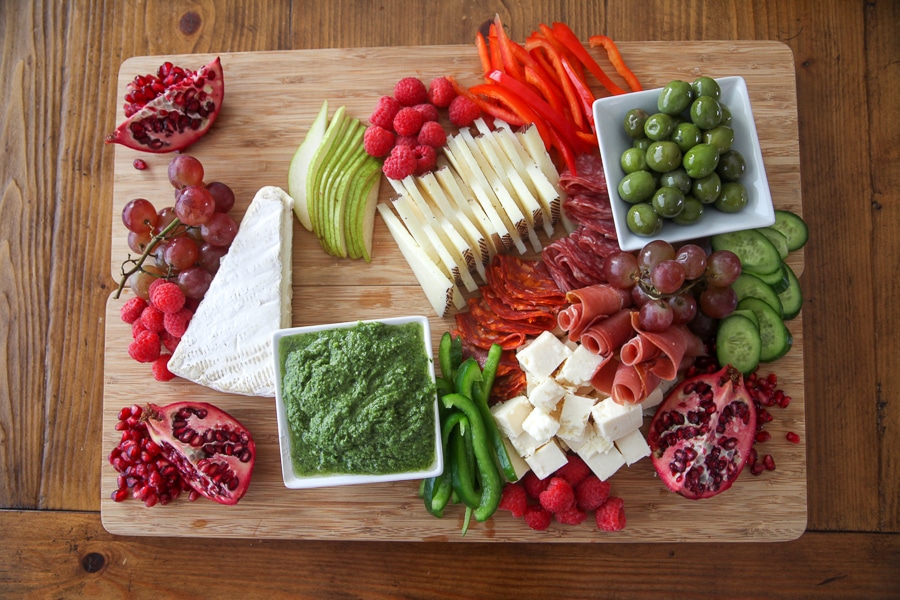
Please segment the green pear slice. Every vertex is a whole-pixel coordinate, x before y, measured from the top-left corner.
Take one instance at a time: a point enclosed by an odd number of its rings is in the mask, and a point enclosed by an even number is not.
[[[345,256],[346,252],[340,241],[340,232],[342,221],[337,219],[336,213],[338,209],[340,181],[351,167],[352,163],[358,152],[362,150],[362,140],[365,127],[355,118],[346,117],[347,124],[340,140],[336,141],[327,159],[328,164],[322,176],[321,188],[322,200],[319,224],[317,234],[323,242],[323,246],[329,254],[340,257]]]
[[[293,210],[300,223],[308,230],[313,231],[308,209],[306,183],[314,155],[323,142],[328,123],[328,103],[326,99],[316,117],[313,121],[303,141],[293,155],[289,168],[288,177],[288,193],[294,199]]]
[[[306,196],[311,226],[311,230],[318,234],[318,218],[321,212],[321,200],[319,192],[324,168],[327,164],[327,159],[336,141],[340,139],[346,124],[345,113],[345,107],[341,106],[336,111],[328,125],[321,142],[312,157],[306,182]]]
[[[348,159],[341,171],[340,175],[335,185],[333,192],[331,223],[331,230],[332,244],[336,250],[338,256],[347,257],[349,252],[346,225],[346,216],[349,206],[354,200],[350,195],[352,185],[359,177],[360,170],[368,157],[362,146],[362,137],[365,127],[360,124],[358,137],[354,134],[354,141],[348,153]]]
[[[347,193],[347,201],[343,216],[343,228],[346,241],[348,256],[353,259],[363,258],[367,262],[371,262],[371,253],[375,208],[378,198],[381,169],[380,162],[370,156],[366,155],[350,183]]]

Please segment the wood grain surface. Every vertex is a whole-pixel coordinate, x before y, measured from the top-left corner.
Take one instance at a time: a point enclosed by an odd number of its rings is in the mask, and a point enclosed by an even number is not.
[[[900,595],[900,465],[895,448],[900,416],[892,391],[900,387],[898,317],[891,300],[896,294],[900,122],[892,116],[900,100],[900,7],[896,2],[852,0],[712,0],[640,0],[600,3],[573,0],[498,2],[386,0],[380,3],[273,0],[239,4],[217,0],[162,2],[46,1],[0,2],[0,149],[0,428],[0,595],[11,597],[184,597],[247,587],[247,580],[272,597],[665,597],[677,596],[894,598]],[[621,42],[664,41],[767,40],[786,43],[794,55],[803,211],[812,233],[803,274],[808,531],[794,542],[764,544],[455,544],[204,539],[115,537],[103,531],[97,489],[101,486],[104,329],[110,280],[114,152],[101,143],[118,118],[117,74],[123,62],[132,56],[396,46],[472,44],[474,33],[498,12],[514,39],[521,40],[541,22],[567,21],[581,39],[602,32]],[[211,557],[216,572],[185,573],[199,555]],[[700,552],[713,571],[711,576],[697,576]]]

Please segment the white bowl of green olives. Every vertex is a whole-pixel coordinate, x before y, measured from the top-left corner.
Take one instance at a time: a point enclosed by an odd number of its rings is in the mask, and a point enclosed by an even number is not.
[[[741,76],[717,78],[699,77],[692,81],[674,80],[661,88],[597,99],[593,105],[595,126],[620,247],[624,250],[638,250],[653,238],[677,242],[733,231],[768,226],[774,223],[774,210],[746,83]]]

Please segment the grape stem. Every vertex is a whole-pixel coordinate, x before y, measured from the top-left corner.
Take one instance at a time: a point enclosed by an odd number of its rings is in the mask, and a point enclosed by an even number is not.
[[[705,278],[701,277],[687,282],[675,292],[671,293],[662,293],[650,282],[649,271],[643,271],[637,280],[637,284],[650,299],[657,300],[668,299],[679,295],[705,282]]]
[[[177,217],[161,231],[153,236],[144,251],[138,259],[131,259],[129,254],[129,259],[124,262],[122,266],[122,276],[119,282],[114,298],[118,299],[130,276],[139,271],[142,270],[142,266],[146,259],[159,243],[167,238],[168,234],[182,224]],[[130,271],[125,271],[125,265],[132,262],[134,266]]]

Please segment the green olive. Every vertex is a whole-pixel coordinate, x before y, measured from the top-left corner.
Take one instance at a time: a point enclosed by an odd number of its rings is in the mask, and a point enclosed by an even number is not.
[[[646,137],[635,138],[633,143],[633,147],[645,152],[649,146],[653,141]]]
[[[693,196],[703,204],[713,204],[718,198],[721,193],[722,185],[720,178],[717,173],[713,172],[706,177],[692,180],[692,190]]]
[[[734,132],[731,127],[724,125],[720,125],[714,128],[703,132],[703,142],[715,146],[718,150],[720,154],[730,150],[734,140]]]
[[[678,145],[682,152],[685,152],[695,145],[702,141],[702,133],[699,127],[690,122],[685,121],[676,125],[671,135],[670,139]]]
[[[635,148],[629,148],[624,151],[620,159],[620,164],[623,170],[626,174],[647,169],[645,154],[645,152]]]
[[[678,189],[684,194],[691,192],[692,181],[683,168],[678,168],[660,175],[659,185],[665,187],[673,187]]]
[[[673,218],[673,222],[680,225],[691,225],[697,223],[701,217],[703,212],[703,203],[692,196],[686,196],[684,199],[684,205],[682,210],[677,216]]]
[[[711,129],[719,125],[722,119],[722,111],[719,103],[715,98],[708,96],[699,96],[692,104],[690,108],[690,113],[691,121],[701,129]]]
[[[691,87],[694,97],[708,96],[713,98],[719,100],[721,96],[721,89],[718,83],[713,79],[707,76],[700,76],[691,83]]]
[[[735,182],[728,182],[722,185],[722,192],[719,198],[715,203],[715,207],[723,212],[732,213],[738,212],[746,206],[749,200],[746,189],[742,184]]]
[[[730,182],[737,181],[742,176],[746,169],[746,162],[742,154],[736,150],[729,150],[720,156],[718,165],[716,171],[722,180],[726,182]]]
[[[652,236],[659,232],[662,227],[663,220],[648,203],[640,203],[634,205],[629,208],[626,219],[629,230],[636,235],[645,236]]]
[[[631,137],[634,138],[643,137],[643,133],[644,125],[648,117],[647,112],[641,109],[631,109],[626,115],[623,123],[625,132]]]
[[[678,168],[682,161],[682,154],[677,145],[671,141],[656,141],[651,143],[646,153],[646,161],[649,168],[659,173],[664,173]]]
[[[634,204],[648,200],[653,194],[656,188],[653,176],[647,171],[640,170],[627,174],[620,182],[618,186],[618,192],[620,197],[627,202]]]
[[[733,118],[732,113],[727,105],[726,105],[720,101],[720,107],[722,111],[722,119],[720,124],[731,127]]]
[[[679,189],[672,187],[660,187],[654,194],[651,200],[651,205],[657,214],[664,218],[673,218],[677,216],[682,212],[684,205],[684,195]]]
[[[650,140],[657,141],[668,139],[674,128],[673,118],[669,115],[664,113],[655,113],[648,118],[644,126],[644,133]]]
[[[664,87],[659,95],[657,104],[659,112],[674,116],[683,112],[688,108],[693,98],[691,85],[686,82],[678,80],[673,80]]]
[[[715,171],[719,161],[719,155],[716,147],[709,144],[702,143],[693,147],[684,154],[682,163],[685,170],[690,177],[695,179],[702,178],[707,176]]]

